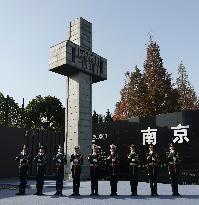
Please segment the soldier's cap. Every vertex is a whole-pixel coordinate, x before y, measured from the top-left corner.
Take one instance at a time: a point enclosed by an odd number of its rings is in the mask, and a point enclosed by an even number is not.
[[[73,148],[76,149],[80,149],[80,147],[81,146],[77,145]]]
[[[40,149],[44,149],[44,146],[42,145],[38,148]]]
[[[22,148],[23,149],[28,149],[27,145],[23,145]]]
[[[154,148],[154,145],[153,144],[149,144],[149,149],[150,147]]]
[[[92,149],[98,149],[98,146],[94,144],[92,145]]]
[[[170,143],[168,144],[169,148],[172,147],[174,147],[174,144],[172,143]]]
[[[116,150],[116,145],[112,144],[110,145],[110,149],[115,150]]]
[[[132,149],[136,147],[134,146],[136,145],[132,144],[130,145],[130,149]]]
[[[58,148],[59,149],[63,150],[64,149],[60,146],[62,145],[59,145]]]

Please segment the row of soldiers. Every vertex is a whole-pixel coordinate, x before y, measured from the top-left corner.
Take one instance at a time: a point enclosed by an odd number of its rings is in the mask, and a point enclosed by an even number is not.
[[[160,162],[158,154],[155,150],[153,145],[149,145],[149,149],[146,155],[148,173],[151,191],[151,196],[158,196],[157,189],[158,165]],[[179,164],[180,160],[178,154],[175,149],[173,144],[169,144],[169,150],[166,154],[168,163],[168,168],[170,177],[173,196],[181,196],[178,192],[178,186]],[[93,144],[92,148],[92,152],[87,158],[90,163],[91,192],[91,196],[95,195],[99,197],[98,190],[98,182],[100,170],[100,165],[101,157],[98,151],[98,146]],[[116,150],[116,146],[112,144],[110,147],[110,154],[106,159],[109,169],[109,175],[111,190],[111,196],[117,196],[117,186],[119,174],[119,157]],[[138,154],[134,145],[132,144],[130,147],[130,152],[128,156],[129,170],[129,177],[131,189],[131,195],[137,196],[138,177],[139,167],[140,162]],[[19,172],[20,180],[19,191],[16,195],[21,195],[25,194],[25,190],[27,182],[28,174],[29,167],[30,157],[27,146],[25,144],[20,154],[15,159],[20,162],[19,165]],[[73,192],[72,196],[79,196],[80,179],[81,171],[81,166],[83,163],[83,157],[80,152],[80,146],[74,146],[74,154],[71,155],[70,160],[72,164]],[[64,174],[64,166],[67,162],[66,157],[61,146],[59,146],[56,155],[52,158],[55,162],[56,168],[56,191],[55,195],[62,195],[63,184]],[[43,146],[41,146],[37,155],[33,160],[37,163],[36,184],[37,191],[34,195],[42,195],[43,193],[44,178],[45,172],[46,156],[45,151]]]

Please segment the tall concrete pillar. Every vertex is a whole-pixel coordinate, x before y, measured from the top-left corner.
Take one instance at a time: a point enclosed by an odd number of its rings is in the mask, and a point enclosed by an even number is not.
[[[65,151],[67,155],[68,162],[69,162],[71,154],[74,154],[74,145],[80,145],[80,151],[84,157],[84,163],[81,175],[82,179],[89,179],[89,169],[87,159],[88,154],[91,150],[92,136],[92,84],[107,79],[107,60],[92,52],[92,24],[80,17],[70,22],[69,33],[69,40],[60,43],[50,48],[50,59],[49,70],[63,75],[67,76],[66,85],[67,94],[66,101],[65,126]],[[71,178],[71,163],[67,164],[66,174],[67,178]]]
[[[87,169],[88,163],[86,159],[85,159],[88,155],[90,151],[91,147],[92,137],[92,84],[92,76],[88,75],[84,73],[77,73],[73,75],[68,79],[68,113],[65,120],[68,122],[68,133],[66,133],[66,140],[67,144],[66,145],[68,162],[72,153],[74,153],[74,145],[80,145],[80,150],[82,154],[83,152],[84,158],[84,164],[82,167],[82,178],[87,179],[88,175],[88,171]],[[70,173],[70,164],[68,164],[68,168],[67,172]]]

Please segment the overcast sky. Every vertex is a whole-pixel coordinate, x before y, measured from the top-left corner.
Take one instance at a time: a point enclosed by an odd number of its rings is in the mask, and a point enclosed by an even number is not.
[[[21,105],[24,96],[26,105],[30,100],[39,94],[43,96],[52,95],[60,99],[64,106],[66,94],[65,85],[65,77],[48,71],[49,51],[49,47],[68,38],[68,30],[69,22],[74,19],[81,16],[92,23],[93,31],[93,51],[98,54],[108,59],[108,80],[93,85],[93,108],[99,113],[105,113],[108,107],[112,113],[116,103],[120,97],[119,93],[124,83],[124,74],[127,70],[131,71],[136,64],[142,71],[144,61],[146,57],[146,45],[148,41],[148,32],[152,34],[154,39],[159,45],[165,68],[170,72],[175,80],[179,63],[182,60],[187,70],[189,77],[191,83],[199,95],[199,1],[195,0],[169,0],[165,1],[157,0],[0,0],[0,91],[6,96],[7,94],[11,96]]]

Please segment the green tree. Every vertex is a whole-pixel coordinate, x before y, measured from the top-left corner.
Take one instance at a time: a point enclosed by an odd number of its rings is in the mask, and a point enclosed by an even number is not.
[[[5,102],[4,96],[0,91],[0,126],[4,125],[5,124],[4,119],[5,121],[5,110],[4,103],[5,103],[4,100]]]
[[[113,121],[111,114],[108,108],[106,114],[105,118],[105,122],[109,122]]]
[[[129,73],[128,74],[127,94],[126,106],[127,106],[128,113],[128,117],[142,117],[146,115],[146,111],[147,107],[146,100],[148,96],[147,89],[146,84],[145,86],[144,78],[141,72],[138,68],[139,67],[135,66],[135,70],[133,72]]]
[[[13,98],[8,96],[6,98],[1,92],[0,94],[0,124],[1,126],[16,127],[20,127],[21,125],[21,120],[20,122],[21,116],[21,114],[20,109],[18,105]]]
[[[194,89],[191,85],[188,79],[188,75],[187,74],[186,69],[182,62],[181,62],[178,69],[178,77],[176,81],[177,89],[179,96],[180,96],[178,101],[180,105],[180,109],[183,111],[184,110],[194,110],[199,108],[199,105],[198,98]]]
[[[144,63],[144,81],[147,87],[148,93],[148,98],[146,99],[147,107],[146,114],[149,115],[155,115],[163,113],[167,113],[172,112],[179,111],[178,96],[177,90],[173,88],[173,85],[171,81],[171,74],[169,74],[166,70],[163,65],[163,61],[160,55],[160,50],[158,44],[151,39],[150,40],[150,41],[147,48],[147,55],[146,60]]]
[[[41,95],[37,96],[36,97],[36,98],[31,100],[28,104],[25,109],[26,120],[26,127],[33,128],[41,129],[58,130],[64,130],[64,122],[65,122],[64,118],[65,114],[65,110],[60,101],[60,100],[55,97],[49,96],[45,97],[41,97]]]

